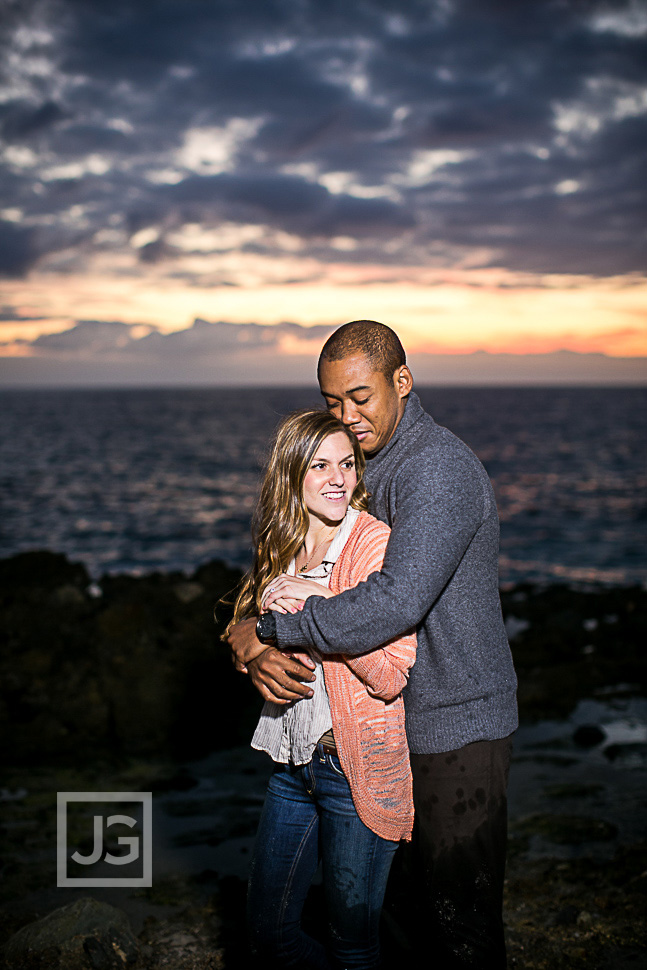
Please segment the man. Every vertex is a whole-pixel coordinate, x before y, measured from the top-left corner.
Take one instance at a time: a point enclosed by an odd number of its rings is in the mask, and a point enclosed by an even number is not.
[[[317,375],[327,405],[357,436],[367,459],[365,479],[371,498],[371,512],[393,528],[381,571],[357,587],[330,599],[310,597],[298,614],[266,614],[259,624],[262,643],[256,635],[256,620],[246,620],[233,630],[230,640],[239,669],[246,668],[263,697],[285,703],[310,694],[308,669],[280,651],[314,646],[322,653],[361,654],[415,626],[418,639],[417,658],[404,693],[417,822],[414,844],[422,871],[423,910],[415,916],[430,966],[443,970],[505,968],[506,962],[501,909],[506,845],[506,794],[512,734],[517,725],[516,680],[502,619],[498,588],[498,519],[492,487],[483,466],[462,441],[433,421],[420,405],[401,343],[390,328],[372,321],[355,321],[337,329],[323,347]]]

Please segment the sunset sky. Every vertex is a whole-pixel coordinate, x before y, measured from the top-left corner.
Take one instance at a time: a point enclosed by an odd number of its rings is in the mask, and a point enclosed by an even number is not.
[[[110,383],[267,383],[312,381],[317,350],[332,328],[352,318],[378,319],[396,328],[424,382],[644,383],[647,378],[646,186],[647,120],[647,3],[627,0],[224,0],[3,0],[0,11],[0,379],[6,385]]]

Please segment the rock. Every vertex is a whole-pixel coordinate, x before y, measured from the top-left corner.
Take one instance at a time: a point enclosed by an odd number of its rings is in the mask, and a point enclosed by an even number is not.
[[[43,918],[22,928],[7,941],[4,953],[7,970],[51,970],[55,967],[61,970],[114,970],[121,970],[138,959],[138,943],[132,933],[127,916],[121,910],[85,896],[73,903],[55,910]]]
[[[637,875],[628,881],[627,885],[632,891],[647,895],[647,870]]]
[[[220,562],[206,563],[189,578],[181,573],[105,577],[93,584],[84,567],[54,553],[33,551],[0,561],[0,624],[6,636],[0,656],[0,762],[17,765],[46,763],[88,765],[102,759],[154,756],[181,760],[249,742],[258,717],[258,696],[248,679],[236,673],[219,635],[231,615],[232,592],[241,575]],[[536,588],[525,586],[503,593],[503,607],[508,623],[519,680],[520,713],[523,719],[567,717],[582,697],[602,696],[613,685],[623,685],[625,693],[642,693],[647,683],[647,591],[636,589],[576,591],[564,587]],[[610,759],[641,758],[640,752],[612,747],[604,752]],[[578,743],[591,747],[605,740],[599,734],[579,735]],[[598,619],[596,630],[584,630],[583,621]]]
[[[85,589],[91,581],[85,567],[78,563],[70,563],[65,555],[44,551],[30,551],[0,561],[0,586],[53,589],[67,584]]]
[[[602,842],[611,841],[616,838],[618,831],[615,825],[602,819],[583,816],[548,814],[538,813],[520,820],[511,827],[515,834],[527,836],[539,836],[553,843],[565,845],[580,845],[587,842]]]
[[[636,764],[644,764],[647,760],[647,743],[640,741],[635,742],[617,743],[608,745],[603,749],[603,753],[610,762],[623,761],[626,763],[632,762]]]
[[[549,798],[564,799],[570,798],[577,799],[589,799],[599,794],[605,790],[603,785],[594,783],[590,784],[580,783],[563,783],[549,785],[544,788],[544,792]]]
[[[55,589],[51,596],[51,601],[53,605],[62,607],[69,606],[79,606],[83,604],[85,600],[83,593],[78,587],[68,583],[61,586]]]
[[[219,634],[232,612],[230,607],[218,607],[218,623],[214,622],[213,606],[234,587],[241,574],[217,562],[202,567],[189,580],[180,574],[142,576],[106,576],[101,580],[100,596],[89,594],[90,580],[84,568],[68,562],[65,557],[46,552],[24,554],[0,561],[0,626],[6,634],[0,659],[0,761],[15,764],[52,762],[81,765],[105,758],[153,755],[180,759],[188,753],[195,757],[219,747],[235,746],[250,738],[259,705],[252,685],[235,671]]]
[[[575,906],[570,904],[560,908],[554,916],[552,920],[552,925],[557,926],[567,926],[575,924],[577,920],[580,910]]]
[[[530,623],[526,620],[520,619],[513,615],[508,615],[505,621],[505,628],[509,640],[514,640],[522,633],[529,629]]]
[[[601,728],[596,725],[582,725],[577,728],[573,734],[573,740],[579,746],[585,748],[592,748],[602,743],[606,739],[606,734]]]
[[[186,768],[182,766],[172,775],[155,779],[149,783],[150,789],[155,792],[187,791],[197,786],[198,782],[194,777],[192,777]]]
[[[181,603],[188,604],[199,598],[206,592],[204,588],[201,584],[187,581],[182,583],[176,584],[173,589],[175,595]]]
[[[512,638],[511,646],[519,682],[519,701],[522,720],[561,719],[568,717],[581,699],[594,696],[611,685],[623,683],[636,685],[635,693],[641,694],[647,684],[647,654],[643,648],[647,638],[647,591],[636,588],[614,588],[575,590],[565,586],[552,586],[547,588],[531,587],[501,592],[504,618],[513,618],[513,629],[523,620],[529,624],[522,634]],[[615,623],[606,622],[606,617],[614,617]],[[523,590],[525,598],[518,596]]]

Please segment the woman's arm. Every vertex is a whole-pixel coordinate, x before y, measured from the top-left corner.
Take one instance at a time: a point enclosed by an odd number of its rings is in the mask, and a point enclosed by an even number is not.
[[[403,636],[363,655],[341,657],[354,674],[364,683],[369,694],[385,701],[393,700],[399,695],[407,682],[409,670],[415,661],[417,641],[415,632]]]
[[[385,701],[390,701],[399,695],[406,684],[409,670],[415,662],[417,643],[416,633],[413,629],[368,652],[355,656],[341,655],[348,668],[366,685],[368,693]],[[380,522],[375,522],[374,527],[363,532],[353,552],[348,583],[344,585],[344,590],[353,588],[381,569],[390,533],[389,528]]]

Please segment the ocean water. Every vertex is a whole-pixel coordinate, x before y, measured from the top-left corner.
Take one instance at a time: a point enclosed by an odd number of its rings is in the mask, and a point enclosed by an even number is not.
[[[249,523],[269,437],[280,416],[295,408],[322,403],[314,388],[7,391],[0,393],[0,556],[43,547],[84,562],[95,577],[107,572],[190,571],[215,557],[245,567],[250,561]],[[646,433],[647,391],[641,389],[419,388],[418,392],[426,409],[469,444],[485,464],[495,488],[501,520],[501,581],[507,585],[519,582],[622,585],[647,582]]]

